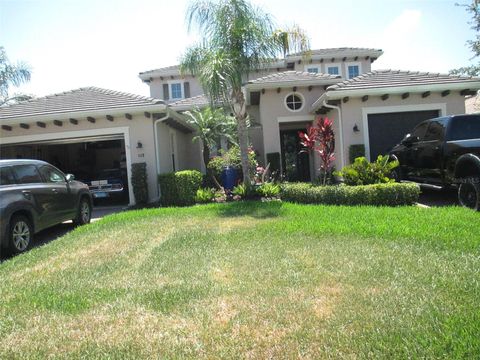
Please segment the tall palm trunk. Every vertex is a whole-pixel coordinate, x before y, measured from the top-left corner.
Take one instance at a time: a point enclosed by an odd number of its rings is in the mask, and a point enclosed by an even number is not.
[[[243,179],[244,184],[250,184],[249,164],[248,153],[248,139],[247,118],[246,107],[244,95],[240,87],[232,91],[232,105],[235,117],[237,122],[238,136],[240,150],[241,160]]]
[[[203,159],[206,171],[208,174],[208,164],[210,160],[210,150],[209,146],[204,142],[206,141],[202,141],[203,145]]]

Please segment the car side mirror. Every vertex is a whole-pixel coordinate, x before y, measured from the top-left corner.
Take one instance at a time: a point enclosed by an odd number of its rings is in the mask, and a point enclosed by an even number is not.
[[[402,144],[406,146],[412,145],[412,143],[419,141],[419,138],[416,136],[412,136],[411,134],[407,134],[401,142],[401,144]]]
[[[74,180],[75,178],[76,177],[72,174],[67,174],[66,177],[67,182],[70,182]]]

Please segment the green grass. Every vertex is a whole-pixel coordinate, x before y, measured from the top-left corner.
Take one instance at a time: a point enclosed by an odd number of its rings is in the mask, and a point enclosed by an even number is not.
[[[310,206],[275,202],[265,203],[242,203],[209,205],[178,209],[153,209],[120,213],[76,230],[57,240],[0,264],[0,358],[27,359],[59,358],[112,359],[171,358],[480,358],[480,214],[461,208],[397,208]]]

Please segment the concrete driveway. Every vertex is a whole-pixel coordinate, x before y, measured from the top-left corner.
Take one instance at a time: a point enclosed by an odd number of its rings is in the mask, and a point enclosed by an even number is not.
[[[44,230],[35,235],[34,241],[32,245],[33,248],[44,245],[64,235],[70,231],[74,229],[72,221],[67,221],[65,222]],[[105,216],[125,210],[126,205],[116,205],[114,206],[104,206],[94,207],[92,213],[92,217],[91,221],[94,222],[99,220]],[[9,258],[2,253],[0,256],[0,262],[1,262]]]

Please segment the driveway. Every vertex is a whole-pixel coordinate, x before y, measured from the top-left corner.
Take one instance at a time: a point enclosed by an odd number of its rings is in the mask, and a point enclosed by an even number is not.
[[[457,189],[441,190],[435,190],[422,188],[420,197],[418,202],[423,205],[432,207],[441,206],[459,206],[457,195]]]
[[[67,221],[65,222],[44,230],[35,235],[34,241],[32,245],[33,248],[44,245],[64,235],[70,231],[74,229],[72,221]],[[91,221],[94,222],[99,220],[105,216],[125,210],[126,205],[117,205],[115,206],[106,206],[94,207],[92,213],[92,217]],[[0,254],[0,262],[9,258],[4,255],[4,254]]]

